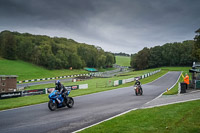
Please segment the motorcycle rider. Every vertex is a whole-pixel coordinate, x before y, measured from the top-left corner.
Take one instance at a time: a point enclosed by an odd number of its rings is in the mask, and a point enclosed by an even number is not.
[[[135,87],[136,85],[140,85],[141,92],[142,91],[141,82],[140,83],[139,78],[136,78]]]
[[[66,96],[67,90],[64,86],[64,84],[63,86],[59,80],[56,80],[55,84],[56,86],[55,90],[58,90],[61,94],[64,99],[66,99]]]

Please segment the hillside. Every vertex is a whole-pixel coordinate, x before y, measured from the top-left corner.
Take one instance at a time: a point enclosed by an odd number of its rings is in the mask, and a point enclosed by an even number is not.
[[[41,78],[45,78],[61,76],[70,75],[79,74],[88,73],[87,71],[78,69],[74,70],[65,69],[57,70],[49,70],[30,63],[19,60],[9,60],[0,58],[0,75],[16,75],[20,76],[17,78],[18,82],[20,80],[27,80]]]
[[[7,59],[13,60],[17,60],[17,59],[32,63],[37,65],[42,66],[48,69],[64,69],[72,67],[75,69],[78,69],[86,67],[104,68],[108,66],[112,66],[115,62],[114,61],[114,56],[111,52],[106,52],[101,48],[97,46],[81,43],[79,43],[71,39],[45,36],[39,35],[34,35],[27,33],[22,33],[6,31],[2,31],[0,34],[0,56]]]
[[[130,62],[131,58],[127,56],[115,56],[116,60],[116,64],[122,66],[130,66]]]

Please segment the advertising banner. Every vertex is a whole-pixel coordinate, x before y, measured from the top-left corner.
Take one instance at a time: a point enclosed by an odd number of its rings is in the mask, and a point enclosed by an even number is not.
[[[41,94],[45,94],[45,89],[37,89],[33,90],[28,90],[22,91],[22,96],[35,95]]]
[[[73,85],[71,89],[74,90],[79,89],[79,86],[78,85],[74,85],[74,87]]]
[[[54,88],[47,88],[47,93],[50,93],[54,91],[56,89]]]
[[[4,93],[0,93],[0,99],[9,98],[17,97],[21,97],[22,95],[21,91],[17,92],[10,92]]]

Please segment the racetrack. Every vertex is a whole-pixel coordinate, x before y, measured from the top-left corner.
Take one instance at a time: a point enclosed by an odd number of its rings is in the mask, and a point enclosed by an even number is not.
[[[97,93],[88,95],[80,96],[74,98],[75,103],[73,108],[69,109],[67,108],[62,108],[52,112],[48,108],[47,103],[30,106],[11,110],[3,111],[0,112],[0,132],[4,133],[11,132],[29,133],[42,132],[71,132],[87,126],[121,113],[134,108],[138,108],[150,101],[158,96],[168,88],[175,84],[181,72],[170,72],[157,80],[148,84],[142,85],[144,94],[143,96],[135,96],[135,91],[134,93],[133,87],[128,87],[107,91]]]

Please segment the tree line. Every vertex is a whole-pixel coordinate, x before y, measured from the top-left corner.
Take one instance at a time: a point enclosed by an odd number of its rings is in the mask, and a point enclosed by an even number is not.
[[[145,47],[140,51],[138,53],[134,54],[131,55],[131,67],[137,70],[140,70],[150,68],[154,68],[164,66],[192,66],[193,61],[197,61],[197,59],[194,55],[193,57],[193,51],[195,46],[195,42],[192,40],[187,40],[189,41],[177,42],[164,44],[163,46],[157,46],[150,48]],[[199,50],[200,52],[200,45],[198,45]]]
[[[194,43],[195,41],[193,51],[192,55],[199,61],[200,61],[200,27],[199,29],[195,31],[196,35],[194,39]]]
[[[6,31],[2,31],[0,34],[0,56],[7,59],[14,60],[18,59],[42,66],[49,69],[64,69],[72,67],[72,68],[79,69],[84,67],[88,67],[103,68],[112,66],[115,62],[115,57],[111,52],[106,52],[100,47],[83,43],[79,43],[71,39],[54,37],[52,38],[47,36],[39,35],[34,35],[27,33],[22,33]]]
[[[114,53],[115,56],[125,56],[129,57],[130,55],[126,53],[121,52],[119,53]]]

